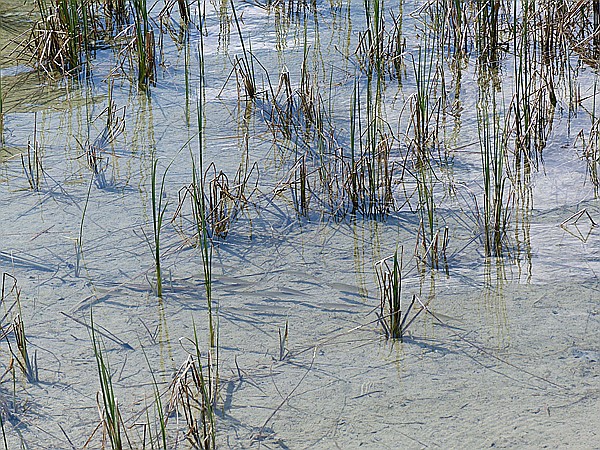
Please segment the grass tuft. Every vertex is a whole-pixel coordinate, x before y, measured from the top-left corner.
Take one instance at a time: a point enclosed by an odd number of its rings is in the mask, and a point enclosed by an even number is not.
[[[171,384],[171,397],[169,409],[178,411],[183,415],[187,428],[186,437],[193,447],[205,450],[212,450],[216,448],[216,420],[215,409],[218,396],[219,381],[218,368],[218,347],[211,347],[206,356],[202,356],[196,328],[194,324],[194,337],[191,341],[193,348],[184,364],[180,367]],[[205,365],[201,362],[205,360]]]

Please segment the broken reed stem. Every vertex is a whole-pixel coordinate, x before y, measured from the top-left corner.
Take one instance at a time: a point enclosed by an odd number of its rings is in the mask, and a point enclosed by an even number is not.
[[[234,3],[234,0],[230,0],[232,11],[232,13],[242,48],[243,56],[243,60],[236,56],[236,63],[233,69],[237,68],[236,75],[239,70],[242,79],[246,94],[249,99],[254,99],[257,94],[257,90],[255,78],[254,64],[253,62],[252,53],[247,51],[242,33]]]
[[[218,342],[211,346],[207,354],[207,376],[205,377],[202,363],[200,347],[195,324],[194,325],[194,344],[196,360],[196,364],[194,372],[194,381],[201,394],[203,437],[202,441],[204,450],[212,450],[216,448],[216,441],[215,414],[214,410],[218,396],[219,376],[218,364],[219,352]]]
[[[21,158],[22,166],[30,188],[35,192],[39,192],[44,175],[40,145],[37,139],[37,111],[34,115],[34,123],[33,142],[29,139],[27,146],[27,158],[22,153]]]
[[[287,349],[289,328],[288,320],[286,320],[285,326],[283,334],[281,328],[278,329],[279,341],[279,361],[283,361],[289,353]]]
[[[584,208],[575,213],[568,218],[563,221],[560,225],[562,227],[566,226],[570,222],[576,226],[578,222],[581,217],[585,214],[588,218],[590,221],[591,226],[594,227],[598,225],[592,218],[591,216],[587,210],[587,208]]]
[[[427,237],[422,219],[418,228],[414,254],[417,258],[417,263],[421,262],[431,267],[431,269],[439,269],[439,265],[440,257],[443,261],[446,272],[448,271],[446,252],[449,241],[449,229],[446,225],[444,228],[443,234],[440,235],[440,230],[437,230],[431,239]]]
[[[29,353],[20,300],[21,292],[15,277],[7,273],[3,273],[0,303],[6,303],[9,295],[14,294],[14,302],[8,307],[5,305],[6,312],[0,321],[0,329],[1,339],[6,338],[10,353],[12,357],[17,363],[27,381],[32,383],[39,381],[37,361],[37,354],[35,351],[32,359]],[[17,311],[11,323],[4,326],[2,325],[9,315],[11,311],[15,306]],[[16,352],[14,351],[9,338],[11,331],[14,336],[15,342],[17,348]],[[9,278],[12,280],[12,286],[8,292],[6,283]]]

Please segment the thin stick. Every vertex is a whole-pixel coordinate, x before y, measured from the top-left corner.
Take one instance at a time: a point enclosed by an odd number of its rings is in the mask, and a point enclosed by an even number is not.
[[[108,330],[100,325],[96,325],[95,329],[94,331],[104,337],[116,343],[125,349],[130,350],[135,350],[131,345],[120,339]],[[92,327],[86,323],[68,314],[61,310],[61,314],[67,317],[90,330],[92,330]],[[104,332],[97,329],[101,327]]]
[[[268,423],[283,406],[292,396],[302,383],[308,374],[312,370],[316,357],[316,353],[318,345],[314,346],[313,354],[310,365],[304,374],[292,390],[282,401],[269,416],[262,426],[258,434],[259,437],[261,437],[264,429]]]
[[[567,390],[569,389],[565,386],[554,382],[535,374],[493,354],[482,347],[472,342],[451,329],[451,328],[434,313],[417,297],[417,301],[420,303],[422,308],[428,313],[440,324],[448,328],[449,332],[470,346],[489,357],[528,375],[540,381],[542,381],[558,388]]]

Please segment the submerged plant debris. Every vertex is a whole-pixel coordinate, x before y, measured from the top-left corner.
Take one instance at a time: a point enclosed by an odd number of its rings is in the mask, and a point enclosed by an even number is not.
[[[0,335],[0,448],[266,448],[593,447],[598,440],[600,395],[600,290],[599,119],[600,11],[596,2],[556,0],[417,0],[317,1],[64,0],[26,1],[0,0],[0,273],[2,277]]]

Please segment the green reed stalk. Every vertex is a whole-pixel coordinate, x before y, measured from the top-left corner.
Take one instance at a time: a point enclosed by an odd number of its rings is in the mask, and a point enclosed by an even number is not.
[[[167,441],[167,433],[166,429],[167,425],[167,420],[164,413],[162,404],[161,395],[155,375],[147,355],[142,346],[142,350],[152,377],[153,383],[153,388],[155,401],[154,401],[156,410],[158,415],[160,430],[160,441],[162,450],[168,450]],[[148,427],[150,434],[152,429],[149,417],[147,416]],[[154,444],[152,434],[149,439],[153,450],[154,448]]]
[[[593,47],[595,58],[598,59],[600,52],[600,0],[593,0],[592,6],[593,16]]]
[[[376,159],[377,143],[378,121],[378,113],[377,94],[373,95],[373,76],[371,72],[367,76],[366,103],[366,150],[368,156],[365,160],[366,168],[366,174],[365,187],[367,188],[365,194],[366,198],[365,213],[368,217],[374,212],[374,206],[377,180],[376,179]]]
[[[499,27],[499,18],[500,0],[477,0],[477,12],[478,10],[476,25],[476,34],[475,39],[477,48],[479,52],[479,58],[481,63],[486,66],[497,67],[498,63]],[[520,2],[514,1],[515,7]]]
[[[358,185],[357,174],[356,145],[357,122],[361,119],[356,115],[361,113],[357,110],[358,104],[359,89],[358,82],[358,77],[355,76],[354,86],[352,94],[350,114],[350,171],[349,175],[350,179],[350,200],[352,205],[351,214],[356,214],[359,207]]]
[[[79,277],[81,265],[80,266],[80,261],[84,263],[84,267],[85,265],[83,247],[83,238],[84,224],[92,188],[94,181],[95,176],[92,172],[89,183],[81,219],[80,224],[78,237],[75,243],[76,257],[75,272],[75,276]]]
[[[102,347],[104,347],[101,338],[96,336],[93,318],[93,313],[90,313],[91,336],[94,354],[97,363],[97,367],[104,409],[104,419],[108,436],[113,450],[121,450],[123,447],[121,433],[121,425],[122,421],[117,401],[114,392],[109,362],[104,356]]]
[[[591,120],[590,129],[589,141],[587,145],[587,150],[584,141],[584,151],[586,156],[590,178],[594,186],[595,194],[597,197],[600,185],[599,161],[600,143],[600,123],[596,114],[597,103],[596,96],[598,92],[598,74],[596,74],[594,78],[592,98],[592,105],[590,117]]]
[[[209,336],[210,346],[214,348],[217,344],[217,329],[213,312],[212,283],[212,264],[213,244],[208,230],[207,215],[207,209],[203,176],[204,172],[203,150],[204,148],[204,97],[205,87],[203,42],[202,33],[198,50],[199,58],[199,84],[197,96],[198,155],[198,166],[196,166],[195,159],[192,154],[192,192],[194,213],[203,264],[203,269],[207,302],[209,325]]]
[[[428,236],[423,236],[428,244],[432,242],[435,234],[435,208],[433,183],[435,176],[432,172],[431,151],[437,143],[437,130],[431,127],[431,122],[433,115],[431,103],[431,97],[437,77],[433,58],[434,48],[429,46],[430,41],[425,37],[424,46],[419,46],[417,62],[413,58],[413,69],[415,74],[416,92],[414,99],[412,115],[413,141],[413,150],[416,158],[417,182],[420,208],[423,222],[427,227]]]
[[[183,47],[184,59],[184,73],[185,95],[185,115],[186,125],[190,128],[190,58],[191,46],[189,42],[189,35],[187,32],[184,37]]]
[[[158,159],[153,162],[151,177],[152,185],[151,189],[153,224],[153,239],[154,247],[153,251],[157,284],[157,295],[160,299],[163,296],[162,285],[161,260],[160,255],[160,235],[162,227],[163,219],[168,203],[169,202],[163,203],[165,178],[170,165],[164,171],[158,191],[156,182],[157,178],[157,171]]]
[[[398,251],[396,250],[394,254],[390,282],[391,291],[388,300],[389,319],[390,333],[392,338],[402,338],[401,320],[402,316],[401,305],[401,295],[402,291],[401,286],[402,282],[401,267],[401,259],[398,258]]]
[[[76,0],[61,0],[57,3],[58,7],[60,21],[64,28],[68,37],[67,42],[67,56],[69,69],[71,70],[78,66],[80,61],[80,40],[78,39],[79,33],[79,14],[77,2]]]

